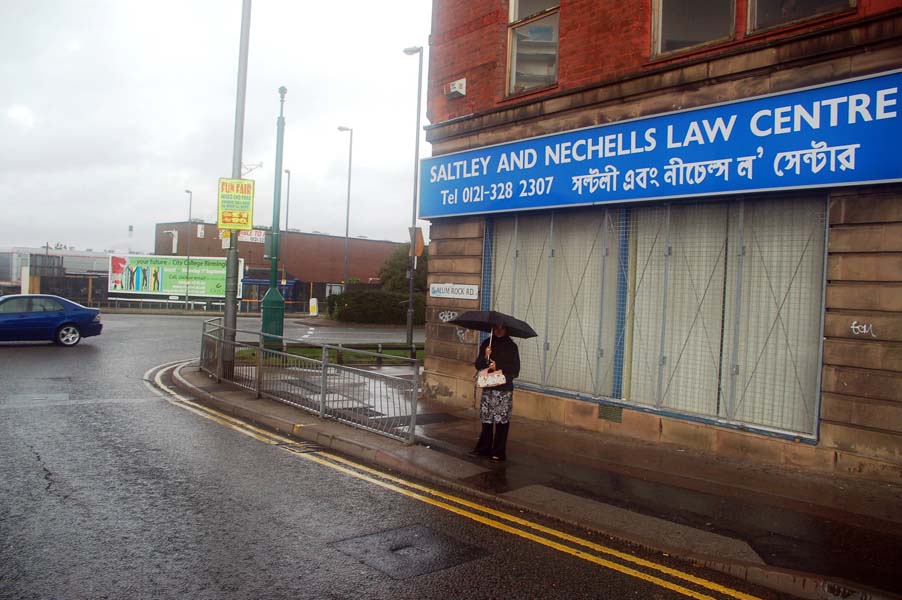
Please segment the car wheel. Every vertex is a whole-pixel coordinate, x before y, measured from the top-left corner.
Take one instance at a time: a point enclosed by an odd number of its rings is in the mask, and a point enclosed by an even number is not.
[[[81,336],[79,328],[73,324],[65,324],[57,330],[54,340],[57,344],[68,347],[74,346],[79,343]]]

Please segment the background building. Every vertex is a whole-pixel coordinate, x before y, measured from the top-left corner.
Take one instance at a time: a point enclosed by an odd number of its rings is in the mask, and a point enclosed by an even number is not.
[[[473,366],[478,337],[442,322],[455,312],[482,307],[510,312],[532,324],[540,337],[519,342],[523,367],[515,398],[515,414],[584,429],[825,470],[837,470],[898,481],[902,474],[902,170],[894,145],[900,130],[899,70],[902,65],[902,2],[883,0],[737,0],[711,4],[653,0],[625,4],[575,0],[435,0],[430,56],[428,138],[436,158],[424,162],[420,217],[431,219],[430,282],[479,285],[479,300],[428,298],[426,384],[430,397],[454,405],[474,406]],[[727,154],[758,137],[748,153]],[[704,154],[713,146],[724,156]]]
[[[327,296],[341,291],[344,272],[345,242],[344,236],[287,231],[280,233],[280,278],[285,282],[279,287],[287,301],[287,310],[305,310],[311,297],[323,302]],[[154,254],[187,256],[189,247],[191,256],[225,257],[226,252],[216,224],[184,221],[156,224]],[[245,270],[243,277],[243,308],[253,310],[256,302],[263,298],[269,283],[269,261],[264,259],[264,229],[239,234],[239,256],[244,260]],[[381,240],[372,240],[358,237],[349,239],[348,281],[365,284],[378,282],[378,270],[393,251],[404,244]]]
[[[23,272],[29,280],[24,282],[25,288],[31,293],[49,293],[63,296],[87,305],[96,304],[106,298],[107,276],[109,265],[109,254],[105,252],[96,252],[89,250],[74,250],[46,247],[42,248],[10,247],[0,249],[0,291],[7,293],[19,293],[23,288]]]

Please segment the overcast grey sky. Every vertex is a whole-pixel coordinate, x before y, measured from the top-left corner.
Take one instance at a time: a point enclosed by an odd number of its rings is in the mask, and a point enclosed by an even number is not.
[[[32,0],[0,3],[0,187],[0,246],[62,244],[98,250],[126,248],[128,225],[134,225],[133,250],[152,251],[154,223],[188,219],[188,188],[193,191],[193,217],[214,221],[217,178],[230,176],[242,0]],[[428,0],[395,0],[387,5],[363,0],[324,1],[254,0],[252,10],[243,162],[264,164],[245,177],[256,180],[255,224],[271,225],[279,86],[287,86],[284,167],[292,171],[289,227],[344,235],[349,134],[336,131],[339,124],[354,128],[350,235],[405,241],[411,214],[418,59],[401,52],[406,46],[428,46],[431,4]],[[428,156],[431,148],[421,140],[420,156]]]

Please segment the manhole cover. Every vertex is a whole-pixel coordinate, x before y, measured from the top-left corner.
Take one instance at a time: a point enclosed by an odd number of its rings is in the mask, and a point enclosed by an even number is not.
[[[487,554],[483,549],[468,545],[421,525],[415,525],[337,542],[332,545],[341,552],[355,558],[395,579],[404,579],[422,575],[441,570],[479,558]]]

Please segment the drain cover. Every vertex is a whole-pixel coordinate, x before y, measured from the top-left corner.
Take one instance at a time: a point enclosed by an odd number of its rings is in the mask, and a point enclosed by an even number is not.
[[[323,450],[322,447],[312,442],[304,441],[298,441],[294,442],[283,442],[275,445],[288,449],[292,452],[300,454],[302,453],[319,452]]]
[[[396,579],[405,579],[449,568],[481,557],[487,554],[484,550],[468,545],[421,525],[415,525],[342,541],[332,544],[336,549]]]

